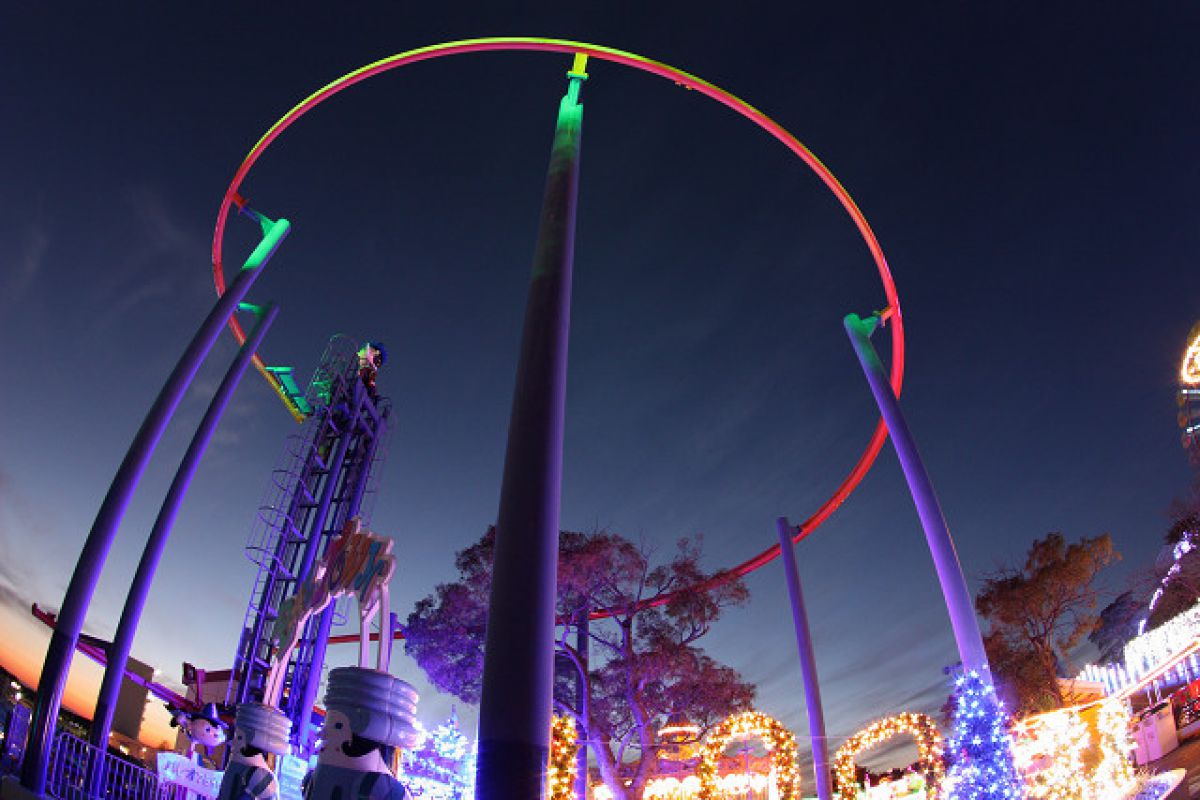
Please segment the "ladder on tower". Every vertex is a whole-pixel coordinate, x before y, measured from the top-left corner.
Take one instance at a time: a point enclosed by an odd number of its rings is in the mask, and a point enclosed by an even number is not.
[[[331,340],[305,395],[312,409],[298,434],[288,437],[278,466],[274,471],[245,550],[249,559],[258,566],[237,649],[227,703],[262,702],[265,683],[275,650],[268,636],[283,601],[294,594],[349,519],[357,515],[368,521],[380,464],[386,454],[391,408],[388,398],[372,398],[358,376],[357,347],[352,340],[340,335]],[[304,755],[309,751],[308,730],[330,626],[345,619],[332,607],[308,621],[286,669],[279,707],[292,721],[293,737]]]

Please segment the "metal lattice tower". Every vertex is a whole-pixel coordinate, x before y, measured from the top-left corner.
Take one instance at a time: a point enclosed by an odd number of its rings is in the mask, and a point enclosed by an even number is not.
[[[358,515],[368,523],[379,469],[386,452],[391,404],[387,398],[372,399],[358,373],[357,344],[341,334],[332,338],[304,396],[312,409],[299,434],[289,436],[260,508],[245,551],[258,568],[237,650],[227,701],[236,704],[261,700],[274,649],[267,636],[283,600],[293,595],[349,518]],[[331,626],[345,621],[345,616],[332,606],[309,620],[286,670],[279,707],[292,721],[293,740],[305,756],[311,748],[311,712],[320,681],[325,649]]]

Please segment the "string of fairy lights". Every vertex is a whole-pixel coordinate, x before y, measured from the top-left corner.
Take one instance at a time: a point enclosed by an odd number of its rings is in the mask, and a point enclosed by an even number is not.
[[[944,776],[943,755],[943,739],[933,719],[923,714],[907,712],[874,722],[854,735],[837,751],[834,761],[834,774],[839,796],[842,800],[852,800],[857,796],[856,771],[856,759],[859,754],[897,735],[910,734],[917,739],[919,760],[925,771],[926,796],[931,800],[936,798]]]
[[[728,717],[712,729],[702,749],[696,772],[700,782],[698,797],[702,800],[720,800],[725,797],[718,775],[718,763],[727,744],[734,737],[758,737],[770,754],[779,800],[798,800],[800,796],[800,776],[797,763],[797,747],[794,735],[775,719],[758,711],[747,711]]]
[[[1088,705],[1056,710],[1024,719],[1014,725],[1014,758],[1018,767],[1025,775],[1026,796],[1031,800],[1118,800],[1127,796],[1135,784],[1134,772],[1126,754],[1133,748],[1129,738],[1130,716],[1125,704],[1112,699]]]
[[[916,740],[927,800],[1120,800],[1131,793],[1136,779],[1128,756],[1131,750],[1129,710],[1121,700],[1110,699],[1011,722],[991,684],[973,672],[957,678],[953,731],[945,740],[929,715],[907,712],[872,723],[847,740],[837,752],[833,766],[839,800],[855,800],[861,795],[856,779],[856,758],[863,752],[895,736],[912,735]],[[732,715],[710,730],[702,746],[694,776],[658,778],[647,783],[641,800],[722,800],[726,797],[768,793],[779,800],[799,800],[801,785],[795,736],[777,720],[756,710]],[[576,800],[578,736],[574,718],[554,717],[546,776],[546,797],[550,800]],[[720,775],[719,764],[730,741],[739,738],[759,738],[770,757],[771,775]],[[596,787],[595,797],[610,796],[603,784]]]
[[[548,759],[546,779],[546,797],[550,800],[573,800],[576,796],[575,788],[576,774],[576,756],[578,749],[578,741],[575,720],[568,716],[555,716],[552,720],[550,750]]]

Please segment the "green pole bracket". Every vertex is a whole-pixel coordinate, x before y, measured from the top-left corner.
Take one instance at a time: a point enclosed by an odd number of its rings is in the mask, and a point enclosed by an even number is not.
[[[587,67],[588,63],[587,53],[576,53],[570,69],[566,74],[569,82],[566,86],[566,94],[559,108],[559,114],[580,114],[580,89],[584,81],[588,79]]]
[[[271,257],[282,241],[290,231],[290,222],[284,218],[274,221],[263,215],[244,206],[243,212],[257,220],[262,228],[263,238],[250,254],[243,266],[243,270],[257,269]]]

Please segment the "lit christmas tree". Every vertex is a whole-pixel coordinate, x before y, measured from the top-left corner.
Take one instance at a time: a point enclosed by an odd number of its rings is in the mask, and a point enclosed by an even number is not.
[[[1014,767],[1012,739],[1008,730],[1009,720],[992,686],[983,680],[976,671],[956,678],[955,705],[952,736],[946,745],[950,767],[944,787],[946,800],[1023,800],[1023,780]]]
[[[404,781],[410,795],[421,800],[472,800],[474,793],[475,752],[472,744],[459,728],[456,710],[451,712],[451,717],[426,736],[422,744],[414,751],[404,751],[403,760]]]

